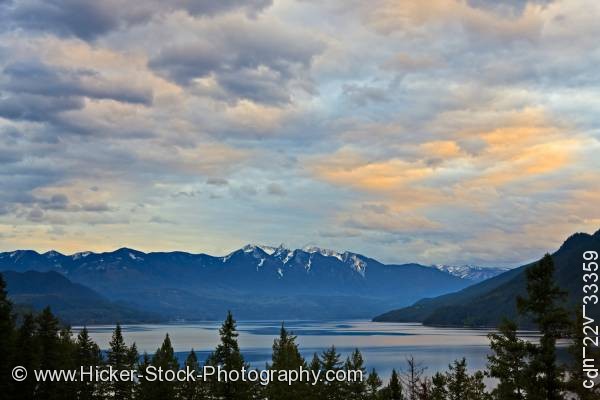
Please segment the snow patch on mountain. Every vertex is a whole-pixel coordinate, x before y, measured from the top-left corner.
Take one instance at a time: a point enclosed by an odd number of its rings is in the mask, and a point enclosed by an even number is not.
[[[356,254],[348,252],[341,253],[334,250],[321,248],[314,246],[308,246],[301,249],[305,252],[312,254],[320,254],[326,257],[334,257],[353,268],[357,272],[364,277],[367,263]]]
[[[465,265],[459,266],[438,264],[432,266],[441,271],[460,278],[478,282],[486,280],[505,272],[509,270],[508,268],[485,267],[470,265]]]
[[[359,258],[356,254],[352,254],[349,258],[349,259],[352,263],[352,265],[357,272],[362,276],[364,277],[367,264],[366,262]],[[346,253],[344,254],[348,254],[350,253]]]
[[[87,257],[92,254],[91,252],[87,251],[85,252],[81,252],[73,254],[72,257],[73,260],[76,260]]]
[[[343,254],[333,250],[321,248],[314,246],[308,246],[301,249],[304,251],[308,253],[318,253],[326,257],[334,257],[340,260],[340,261],[344,261],[343,256]]]

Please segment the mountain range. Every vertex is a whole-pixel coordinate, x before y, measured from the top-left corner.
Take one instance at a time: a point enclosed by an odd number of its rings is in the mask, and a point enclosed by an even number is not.
[[[5,271],[1,273],[6,282],[9,296],[13,302],[29,311],[38,310],[48,306],[67,323],[104,324],[119,321],[124,323],[145,322],[151,322],[160,320],[159,316],[155,314],[142,312],[131,308],[124,304],[113,303],[98,293],[87,287],[70,281],[62,275],[53,271],[44,272],[32,271],[23,272]]]
[[[518,321],[525,327],[529,322],[518,316],[516,308],[516,297],[526,295],[526,283],[525,270],[533,264],[528,264],[521,267],[513,269],[457,292],[420,300],[411,306],[390,311],[373,318],[379,322],[421,322],[427,325],[450,326],[496,326],[504,316]],[[552,256],[555,264],[555,278],[559,286],[569,294],[565,306],[572,310],[576,307],[580,307],[583,294],[582,269],[583,255],[584,251],[597,251],[600,255],[600,230],[594,234],[578,233],[570,236]],[[600,320],[600,307],[588,306],[586,312],[596,320]]]
[[[508,271],[511,268],[493,267],[485,267],[470,265],[452,266],[454,265],[442,265],[438,264],[433,266],[439,270],[460,278],[469,280],[475,282],[481,282]]]
[[[337,252],[316,247],[293,249],[255,245],[248,245],[223,257],[181,252],[160,252],[146,253],[127,248],[105,253],[84,252],[68,255],[53,251],[41,254],[31,250],[0,253],[0,271],[12,271],[22,273],[29,271],[54,272],[66,278],[73,284],[83,285],[111,303],[127,304],[128,309],[140,311],[141,315],[157,314],[166,319],[218,319],[228,310],[232,310],[238,318],[253,319],[269,318],[302,319],[366,318],[390,309],[408,305],[424,297],[431,297],[463,289],[473,283],[471,279],[455,276],[453,272],[416,264],[387,265],[359,254],[350,252]],[[20,296],[19,301],[33,298]]]

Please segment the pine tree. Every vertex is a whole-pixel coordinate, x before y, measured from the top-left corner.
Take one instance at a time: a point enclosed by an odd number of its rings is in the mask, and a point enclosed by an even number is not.
[[[237,371],[241,373],[242,368],[249,369],[240,351],[237,339],[238,335],[235,321],[232,315],[229,311],[226,319],[219,331],[220,333],[221,342],[216,348],[211,361],[215,366],[221,366],[224,371]],[[218,382],[215,385],[216,395],[225,400],[245,400],[251,398],[253,389],[249,382],[238,381]]]
[[[527,398],[533,400],[562,400],[563,383],[562,382],[564,373],[557,363],[556,356],[556,341],[564,335],[569,326],[568,312],[559,304],[565,299],[566,295],[556,284],[554,280],[554,262],[550,255],[546,254],[541,260],[526,271],[527,285],[527,298],[519,297],[517,301],[518,310],[523,315],[530,316],[541,334],[539,345],[530,346],[530,362],[528,367],[527,388],[528,394]]]
[[[0,393],[8,393],[12,384],[12,381],[10,377],[10,363],[15,354],[14,342],[15,328],[15,323],[12,308],[12,304],[8,298],[6,288],[6,284],[1,274],[0,275]]]
[[[346,382],[346,398],[352,400],[362,400],[366,399],[367,395],[366,368],[365,370],[363,356],[359,350],[355,349],[346,361],[344,368],[347,372],[354,371],[353,375],[359,372],[363,375],[361,380],[359,376],[355,375],[356,380]],[[346,375],[350,378],[350,374]]]
[[[386,400],[406,400],[403,394],[402,385],[400,380],[399,375],[395,369],[393,369],[389,383],[386,388],[384,398]]]
[[[77,345],[72,339],[73,334],[69,326],[63,326],[60,331],[59,336],[59,368],[62,370],[75,370],[77,367],[76,361],[77,349]],[[59,391],[59,398],[63,399],[76,397],[77,389],[77,383],[75,382],[65,381],[67,382],[61,382],[55,386]]]
[[[100,367],[102,363],[102,355],[99,347],[89,336],[88,328],[84,327],[77,336],[76,346],[77,345],[76,363],[77,367],[91,368],[93,370]],[[101,387],[99,383],[93,380],[85,379],[78,382],[76,391],[78,400],[94,400],[101,399],[102,397]]]
[[[431,400],[432,396],[432,383],[430,379],[426,377],[422,379],[421,379],[417,393],[417,399],[420,400]]]
[[[486,386],[484,382],[485,374],[481,371],[476,371],[470,378],[470,382],[467,399],[472,400],[491,400],[491,396],[486,390]]]
[[[299,351],[296,341],[296,337],[288,332],[282,323],[279,338],[275,338],[272,348],[272,364],[268,367],[274,371],[291,370],[297,370],[301,368],[306,368],[306,363]],[[290,385],[288,383],[275,380],[270,382],[266,390],[267,397],[271,400],[296,400],[305,399],[307,394],[307,382],[295,382]]]
[[[489,394],[485,391],[484,376],[483,372],[479,371],[475,372],[472,376],[468,374],[466,360],[464,357],[463,359],[454,361],[454,363],[449,366],[449,370],[446,374],[445,379],[445,387],[447,391],[447,400],[486,400],[490,399]],[[434,380],[434,388],[437,386]]]
[[[525,399],[526,375],[525,377],[527,350],[527,344],[522,340],[517,337],[517,325],[512,321],[504,320],[498,328],[498,333],[492,333],[488,335],[491,349],[495,354],[488,356],[488,376],[498,379],[498,383],[496,387],[492,392],[492,396],[496,399],[503,400],[521,400]]]
[[[161,371],[164,377],[167,373],[167,371],[173,371],[176,373],[179,369],[179,365],[174,353],[169,334],[166,334],[165,338],[161,346],[157,350],[152,358],[151,365],[156,368],[156,372]],[[165,379],[150,382],[152,398],[157,400],[166,399],[171,399],[175,398],[176,392],[176,383]]]
[[[324,399],[324,380],[322,374],[318,375],[321,371],[321,362],[317,353],[314,353],[310,363],[308,367],[309,371],[311,371],[311,375],[319,376],[318,382],[311,382],[311,385],[309,386],[307,400],[317,400]]]
[[[59,336],[60,324],[58,320],[52,313],[49,307],[46,307],[36,318],[38,328],[37,332],[40,354],[40,364],[39,368],[43,370],[61,370],[61,344]],[[61,399],[62,385],[56,382],[44,381],[46,382],[39,382],[36,397],[42,399],[50,400]]]
[[[447,375],[448,400],[467,400],[469,391],[469,377],[466,368],[466,360],[464,357],[461,361],[456,361],[451,365],[449,366],[450,370]]]
[[[379,389],[383,383],[375,369],[372,369],[368,376],[367,381],[367,394],[366,399],[371,400],[377,400],[378,398]]]
[[[22,365],[28,371],[32,371],[39,368],[39,358],[40,352],[38,342],[36,335],[36,322],[34,316],[30,313],[23,315],[23,320],[16,334],[16,348],[19,353],[14,355],[13,365]],[[17,400],[30,400],[34,398],[36,387],[36,382],[32,374],[29,374],[27,378],[21,382],[14,382],[12,389],[12,399]]]
[[[204,389],[200,378],[195,381],[185,381],[180,383],[178,389],[178,398],[182,400],[201,400],[205,398]],[[200,365],[198,361],[197,356],[193,348],[187,357],[185,361],[184,366],[191,371],[194,371],[194,375],[197,376],[201,371]]]
[[[331,370],[330,374],[334,374],[341,369],[342,364],[340,356],[334,345],[321,354],[321,370],[325,373]],[[332,400],[344,400],[344,383],[334,380],[329,381],[325,380],[323,383],[322,390],[320,394],[321,398]]]
[[[576,394],[579,400],[596,400],[600,399],[600,387],[596,386],[591,389],[584,388],[584,382],[587,378],[584,373],[583,368],[583,351],[585,335],[583,329],[584,320],[582,310],[579,306],[575,313],[576,316],[573,322],[571,330],[571,344],[568,348],[572,358],[568,371],[569,375],[569,379],[566,386],[569,392]],[[589,346],[586,350],[586,358],[600,359],[600,351]]]
[[[447,379],[446,375],[438,372],[432,377],[432,384],[430,396],[431,400],[445,400],[448,398]]]
[[[114,370],[120,371],[131,370],[133,369],[132,359],[130,349],[125,343],[120,324],[117,324],[109,344],[110,348],[107,354],[107,364]],[[109,387],[112,393],[114,400],[128,400],[132,397],[133,389],[133,382],[125,380],[117,380],[109,383]]]
[[[151,365],[151,360],[149,355],[145,351],[140,360],[137,364],[138,375],[142,375],[137,384],[134,388],[134,398],[137,400],[153,400],[153,383],[145,378],[147,377],[146,372],[147,368]]]

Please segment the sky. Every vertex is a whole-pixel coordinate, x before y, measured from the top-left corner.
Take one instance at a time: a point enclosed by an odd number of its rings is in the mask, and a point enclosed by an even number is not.
[[[144,251],[177,250],[223,255],[248,243],[301,247],[307,245],[359,252],[382,261],[516,266],[556,249],[572,232],[594,232],[600,228],[600,51],[599,1],[385,0],[218,1],[156,0],[137,2],[81,0],[0,0],[0,252],[18,249],[57,250],[68,254],[82,250],[105,251],[127,246]]]

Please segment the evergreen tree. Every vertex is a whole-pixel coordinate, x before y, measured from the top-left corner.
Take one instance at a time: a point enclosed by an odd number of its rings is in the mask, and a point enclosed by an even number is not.
[[[205,398],[204,388],[203,387],[200,379],[194,381],[186,381],[179,384],[178,394],[178,398],[182,400],[201,400]],[[194,371],[194,375],[197,377],[201,370],[195,351],[192,349],[186,359],[184,365],[187,369]]]
[[[107,353],[107,364],[114,370],[121,371],[132,370],[135,364],[132,363],[132,355],[130,349],[126,344],[123,337],[120,324],[117,324],[112,336],[109,346],[110,348]],[[120,380],[110,382],[109,387],[114,400],[128,400],[132,397],[133,389],[133,382],[118,379]]]
[[[17,332],[16,339],[16,344],[15,348],[18,349],[18,354],[14,355],[13,365],[21,365],[28,371],[32,371],[39,368],[39,356],[40,352],[36,335],[36,322],[34,316],[30,313],[23,315],[23,320]],[[33,374],[29,374],[27,378],[21,382],[14,382],[12,389],[12,399],[17,400],[30,400],[34,398],[37,383],[36,382]]]
[[[492,333],[488,335],[490,342],[490,347],[494,354],[488,356],[488,376],[498,379],[498,383],[496,387],[492,392],[492,396],[496,399],[501,400],[521,400],[525,399],[526,375],[525,377],[527,350],[527,344],[522,340],[517,337],[517,325],[513,321],[505,320],[500,324],[498,333]]]
[[[579,400],[596,400],[600,399],[600,387],[596,386],[591,389],[584,388],[584,382],[587,378],[584,373],[583,368],[583,351],[585,335],[583,329],[584,320],[582,310],[579,306],[575,313],[576,317],[572,324],[571,343],[569,347],[569,352],[573,358],[568,368],[569,379],[566,386],[568,391],[576,395]],[[600,352],[592,347],[586,348],[586,358],[600,359]]]
[[[546,254],[540,261],[526,270],[527,286],[527,298],[519,297],[516,302],[520,313],[531,317],[541,334],[539,345],[530,346],[530,361],[527,372],[528,392],[527,398],[531,400],[561,400],[563,387],[562,381],[564,373],[557,363],[556,358],[556,340],[564,335],[569,326],[568,312],[559,304],[565,299],[566,295],[556,284],[554,280],[554,262],[550,255]]]
[[[366,399],[371,400],[378,400],[378,395],[379,389],[383,383],[375,369],[372,369],[368,376],[367,381],[367,394]]]
[[[152,358],[151,365],[156,368],[157,373],[161,370],[163,376],[167,376],[167,371],[173,371],[175,374],[179,369],[179,365],[174,353],[169,334],[166,334],[165,338],[161,346],[157,350]],[[151,387],[152,399],[160,400],[165,399],[171,399],[175,398],[176,392],[176,382],[164,379],[163,379],[152,382],[149,382]]]
[[[72,339],[73,334],[70,327],[63,326],[59,334],[59,352],[60,356],[59,363],[59,368],[62,370],[75,370],[77,367],[76,361],[77,347],[76,343]],[[76,397],[77,387],[77,382],[66,381],[58,383],[56,386],[60,391],[59,398],[63,399]]]
[[[102,357],[100,349],[97,344],[93,342],[89,336],[88,328],[84,327],[77,336],[76,346],[77,344],[76,363],[77,367],[82,367],[93,370],[100,367],[102,363]],[[78,400],[97,400],[102,398],[102,393],[100,384],[94,380],[87,379],[81,380],[77,383],[76,392]]]
[[[445,400],[448,398],[447,379],[446,375],[438,372],[432,377],[432,383],[430,395],[430,400]]]
[[[38,328],[37,333],[40,355],[40,359],[39,368],[43,370],[58,370],[62,369],[61,360],[63,356],[61,353],[61,342],[59,337],[60,325],[59,321],[51,312],[50,308],[46,307],[36,318]],[[58,400],[62,399],[62,391],[64,388],[62,383],[44,381],[46,382],[38,382],[38,388],[36,392],[36,397],[41,399],[50,400]]]
[[[432,384],[429,378],[424,378],[419,382],[419,387],[417,393],[417,399],[420,400],[431,400],[432,396]]]
[[[357,379],[346,383],[346,387],[345,394],[347,399],[354,400],[362,400],[366,399],[367,395],[366,368],[365,370],[363,357],[361,352],[356,348],[348,358],[345,364],[344,368],[347,372],[354,371],[353,374],[360,372],[362,375],[362,379],[357,375],[353,376]],[[347,374],[347,375],[350,379],[351,375]]]
[[[467,399],[474,400],[491,400],[491,396],[486,390],[486,386],[484,382],[485,374],[481,371],[477,371],[471,376],[470,381],[468,395]]]
[[[384,392],[384,400],[406,400],[403,394],[402,385],[399,376],[396,370],[393,368],[390,380]]]
[[[235,321],[232,315],[229,311],[226,319],[219,331],[220,333],[221,342],[216,348],[211,361],[215,366],[221,366],[225,372],[236,371],[240,372],[242,368],[249,369],[240,351],[237,339],[238,335]],[[253,389],[249,383],[238,380],[239,381],[215,382],[216,396],[225,400],[244,400],[252,398],[252,393]]]
[[[301,368],[306,368],[306,363],[299,351],[296,341],[296,337],[288,332],[282,323],[279,338],[275,338],[272,348],[272,364],[268,367],[274,371],[291,370],[297,370]],[[267,397],[271,400],[296,400],[305,399],[307,394],[307,382],[295,382],[290,385],[288,383],[275,380],[270,382],[266,390]]]
[[[335,347],[333,346],[323,352],[321,356],[321,369],[324,373],[331,370],[330,374],[334,374],[341,369],[342,364],[340,356]],[[344,388],[345,384],[336,380],[324,380],[321,393],[320,394],[321,398],[331,400],[344,400]]]
[[[446,374],[445,380],[448,400],[485,400],[489,399],[489,395],[485,392],[485,385],[483,381],[485,375],[480,371],[476,372],[473,376],[470,376],[467,371],[467,366],[466,359],[464,358],[459,361],[458,360],[449,366],[449,370]]]
[[[11,367],[10,363],[15,354],[14,344],[15,324],[14,317],[12,311],[12,304],[8,298],[6,290],[6,283],[0,273],[0,393],[8,393],[12,384],[11,375]]]
[[[148,354],[145,351],[140,361],[137,364],[137,368],[138,374],[142,375],[137,384],[134,388],[134,398],[137,400],[153,400],[153,383],[146,379],[146,370],[151,364],[151,360]]]
[[[317,400],[324,399],[324,379],[321,373],[317,382],[312,382],[309,387],[308,400]],[[311,361],[308,368],[312,375],[317,376],[321,370],[321,362],[317,353],[314,353]]]

